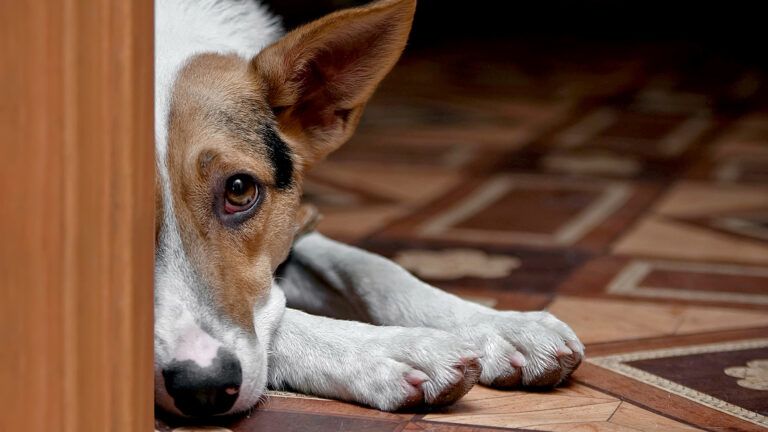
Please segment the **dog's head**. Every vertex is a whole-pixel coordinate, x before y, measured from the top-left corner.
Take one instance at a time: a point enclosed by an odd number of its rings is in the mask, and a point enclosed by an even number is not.
[[[155,289],[155,355],[156,401],[166,411],[192,416],[227,414],[248,409],[258,401],[266,385],[268,345],[283,312],[285,301],[279,289],[272,289],[274,272],[287,256],[296,232],[302,179],[307,169],[345,142],[355,129],[365,105],[377,85],[395,63],[405,45],[415,7],[415,0],[384,0],[365,7],[338,12],[293,31],[249,60],[235,55],[203,54],[191,58],[177,75],[170,97],[166,149],[157,184],[157,211]]]

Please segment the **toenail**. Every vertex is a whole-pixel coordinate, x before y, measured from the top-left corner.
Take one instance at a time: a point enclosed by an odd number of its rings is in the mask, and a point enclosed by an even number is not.
[[[566,346],[567,346],[573,350],[574,352],[583,353],[584,348],[580,344],[579,342],[571,340],[570,340],[566,342]]]
[[[429,380],[429,376],[423,372],[418,370],[414,370],[405,375],[405,379],[408,383],[414,386],[418,386]]]
[[[524,367],[527,363],[527,362],[524,356],[519,352],[516,352],[510,356],[510,363],[514,366],[520,368]]]
[[[558,348],[557,353],[558,356],[568,356],[573,354],[573,351],[568,347],[564,345]]]

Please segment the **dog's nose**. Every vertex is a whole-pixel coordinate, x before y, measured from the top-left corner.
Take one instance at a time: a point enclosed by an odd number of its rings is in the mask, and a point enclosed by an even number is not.
[[[219,348],[216,357],[208,364],[202,366],[192,360],[174,361],[163,369],[162,373],[167,391],[173,399],[176,407],[185,415],[196,417],[210,416],[227,412],[231,409],[238,397],[242,380],[242,372],[240,363],[234,355],[223,348]]]

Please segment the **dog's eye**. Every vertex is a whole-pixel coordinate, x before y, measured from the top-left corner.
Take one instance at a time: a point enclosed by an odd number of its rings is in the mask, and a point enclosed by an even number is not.
[[[258,195],[258,187],[254,179],[248,175],[238,174],[227,179],[225,187],[225,203],[224,208],[225,212],[230,214],[237,213],[249,210],[256,203]]]

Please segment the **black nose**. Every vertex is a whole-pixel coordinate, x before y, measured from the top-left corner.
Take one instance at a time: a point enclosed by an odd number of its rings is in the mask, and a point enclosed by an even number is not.
[[[185,415],[197,417],[210,416],[224,413],[230,410],[237,399],[242,381],[242,372],[240,363],[234,355],[226,350],[219,348],[216,358],[208,365],[204,367],[191,360],[179,361],[175,360],[168,365],[162,372],[167,391],[174,400],[175,406]]]

